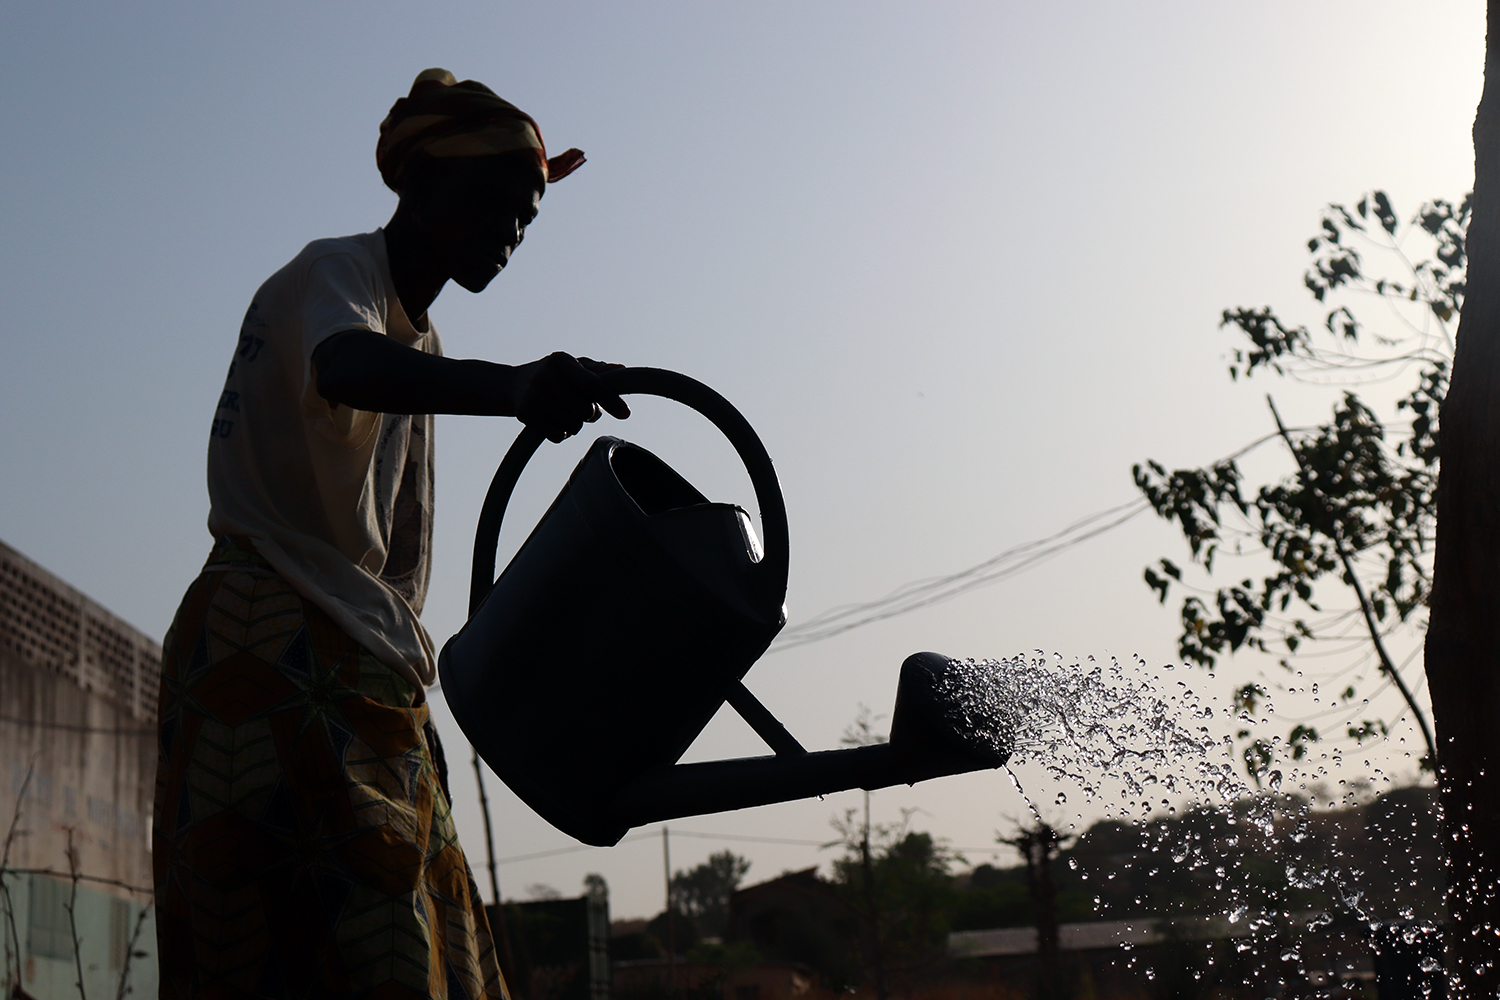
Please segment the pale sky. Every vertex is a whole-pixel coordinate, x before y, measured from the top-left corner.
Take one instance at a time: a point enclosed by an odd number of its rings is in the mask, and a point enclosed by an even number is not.
[[[0,8],[0,293],[12,330],[0,342],[0,537],[153,636],[161,636],[208,549],[203,461],[209,423],[242,313],[259,283],[312,239],[375,229],[395,206],[373,167],[377,124],[420,69],[437,65],[482,81],[536,117],[552,148],[583,147],[590,163],[551,190],[509,269],[480,297],[450,287],[431,311],[451,354],[520,363],[556,350],[683,371],[711,384],[742,409],[776,459],[791,516],[791,620],[961,568],[1134,496],[1129,466],[1149,456],[1177,466],[1210,462],[1267,431],[1267,389],[1294,422],[1318,417],[1328,397],[1263,383],[1232,387],[1224,373],[1221,309],[1270,302],[1303,322],[1320,318],[1301,285],[1305,243],[1324,204],[1382,186],[1406,216],[1425,198],[1462,196],[1473,178],[1469,130],[1481,83],[1484,7],[1478,0],[1214,3],[517,3],[85,4],[61,0]],[[862,703],[889,712],[901,659],[920,648],[979,658],[1030,650],[1175,662],[1176,614],[1140,582],[1144,564],[1186,554],[1172,528],[1145,516],[1032,572],[936,607],[763,660],[746,682],[808,747],[831,748]],[[439,417],[437,546],[426,624],[439,644],[462,624],[471,533],[485,484],[517,428],[510,420]],[[987,773],[876,794],[877,819],[919,806],[915,823],[961,846],[984,846],[1023,806],[1003,777]],[[599,426],[658,452],[711,496],[754,508],[747,482],[704,422],[671,404],[633,399],[633,419]],[[506,894],[542,882],[572,894],[591,870],[609,878],[617,917],[661,909],[660,843],[640,842],[503,866]],[[859,801],[853,794],[680,822],[682,830],[822,841],[829,817]],[[586,446],[548,447],[527,472],[502,548],[513,550]],[[674,839],[676,868],[728,845],[752,859],[751,881],[829,860],[813,847]],[[571,845],[492,781],[501,857]],[[483,845],[462,738],[435,697],[450,748],[462,837],[482,886]],[[690,754],[698,759],[760,752],[744,724],[721,715]]]

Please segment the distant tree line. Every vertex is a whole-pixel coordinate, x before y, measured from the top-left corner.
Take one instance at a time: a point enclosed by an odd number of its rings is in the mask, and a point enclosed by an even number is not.
[[[1219,808],[1198,808],[1140,823],[1100,820],[1072,839],[1052,831],[1049,850],[1033,852],[1045,862],[1050,899],[1039,898],[1037,866],[969,866],[931,834],[889,825],[872,830],[873,894],[868,893],[857,825],[838,823],[843,851],[827,877],[812,869],[741,889],[750,862],[727,851],[673,878],[680,960],[739,968],[763,962],[795,962],[812,969],[830,990],[870,987],[879,974],[899,996],[956,971],[946,952],[949,932],[1035,926],[1043,910],[1058,924],[1137,918],[1144,920],[1206,916],[1264,923],[1264,934],[1274,936],[1288,914],[1328,913],[1330,920],[1435,920],[1441,916],[1443,886],[1433,788],[1411,786],[1339,801],[1343,808],[1314,809],[1306,796],[1269,793]],[[1169,948],[1176,972],[1205,987],[1233,966],[1234,950],[1221,941],[1212,947],[1186,941]],[[666,912],[641,932],[613,939],[613,959],[665,958]],[[1001,842],[1023,841],[1038,833],[1035,822],[1006,834]],[[1073,995],[1064,974],[1042,996]],[[1178,981],[1163,982],[1173,995],[1198,995]],[[871,948],[871,921],[878,929],[880,949]],[[776,889],[774,902],[764,904],[757,894]]]

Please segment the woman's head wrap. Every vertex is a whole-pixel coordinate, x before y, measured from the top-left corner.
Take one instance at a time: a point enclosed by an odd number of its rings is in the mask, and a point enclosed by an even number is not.
[[[536,121],[477,81],[459,81],[446,69],[434,68],[419,73],[408,96],[397,100],[381,125],[376,154],[378,167],[387,186],[400,194],[411,166],[420,157],[443,158],[480,156],[520,152],[533,157],[544,183],[562,179],[586,161],[583,152],[574,148],[549,159]]]

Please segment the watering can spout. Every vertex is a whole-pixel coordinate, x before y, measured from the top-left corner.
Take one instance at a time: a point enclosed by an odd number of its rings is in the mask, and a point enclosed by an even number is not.
[[[728,700],[776,751],[775,755],[662,767],[642,774],[618,789],[610,807],[625,828],[692,815],[739,809],[859,788],[869,790],[1005,765],[1010,749],[992,742],[965,724],[956,699],[959,681],[951,660],[935,652],[914,653],[903,663],[889,742],[840,750],[806,752],[772,719],[774,731],[756,716],[765,711],[742,686]],[[755,704],[747,712],[746,699]]]

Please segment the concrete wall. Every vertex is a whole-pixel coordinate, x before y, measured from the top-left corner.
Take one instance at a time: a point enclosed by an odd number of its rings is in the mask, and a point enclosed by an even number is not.
[[[72,902],[88,994],[115,997],[136,917],[151,906],[150,822],[156,757],[154,730],[161,647],[37,565],[0,542],[0,820],[0,830],[14,830],[5,859],[0,919],[4,983],[20,972],[24,988],[40,1000],[78,996],[71,930],[65,903]],[[155,935],[149,914],[135,949],[147,955],[131,958],[132,996],[156,994]],[[82,876],[75,900],[67,851],[70,832]]]
[[[23,956],[19,964],[23,988],[38,1000],[78,999],[78,977],[67,906],[71,901],[79,939],[78,954],[82,958],[84,987],[90,998],[116,998],[123,973],[131,998],[154,998],[157,994],[156,941],[151,897],[116,895],[80,884],[76,899],[71,896],[72,882],[47,875],[10,875],[6,880],[15,921],[15,939],[4,951],[9,956],[18,944]],[[3,962],[6,983],[12,980],[9,962]],[[125,966],[126,952],[132,952],[128,971]],[[144,913],[145,918],[138,928],[136,923]]]

